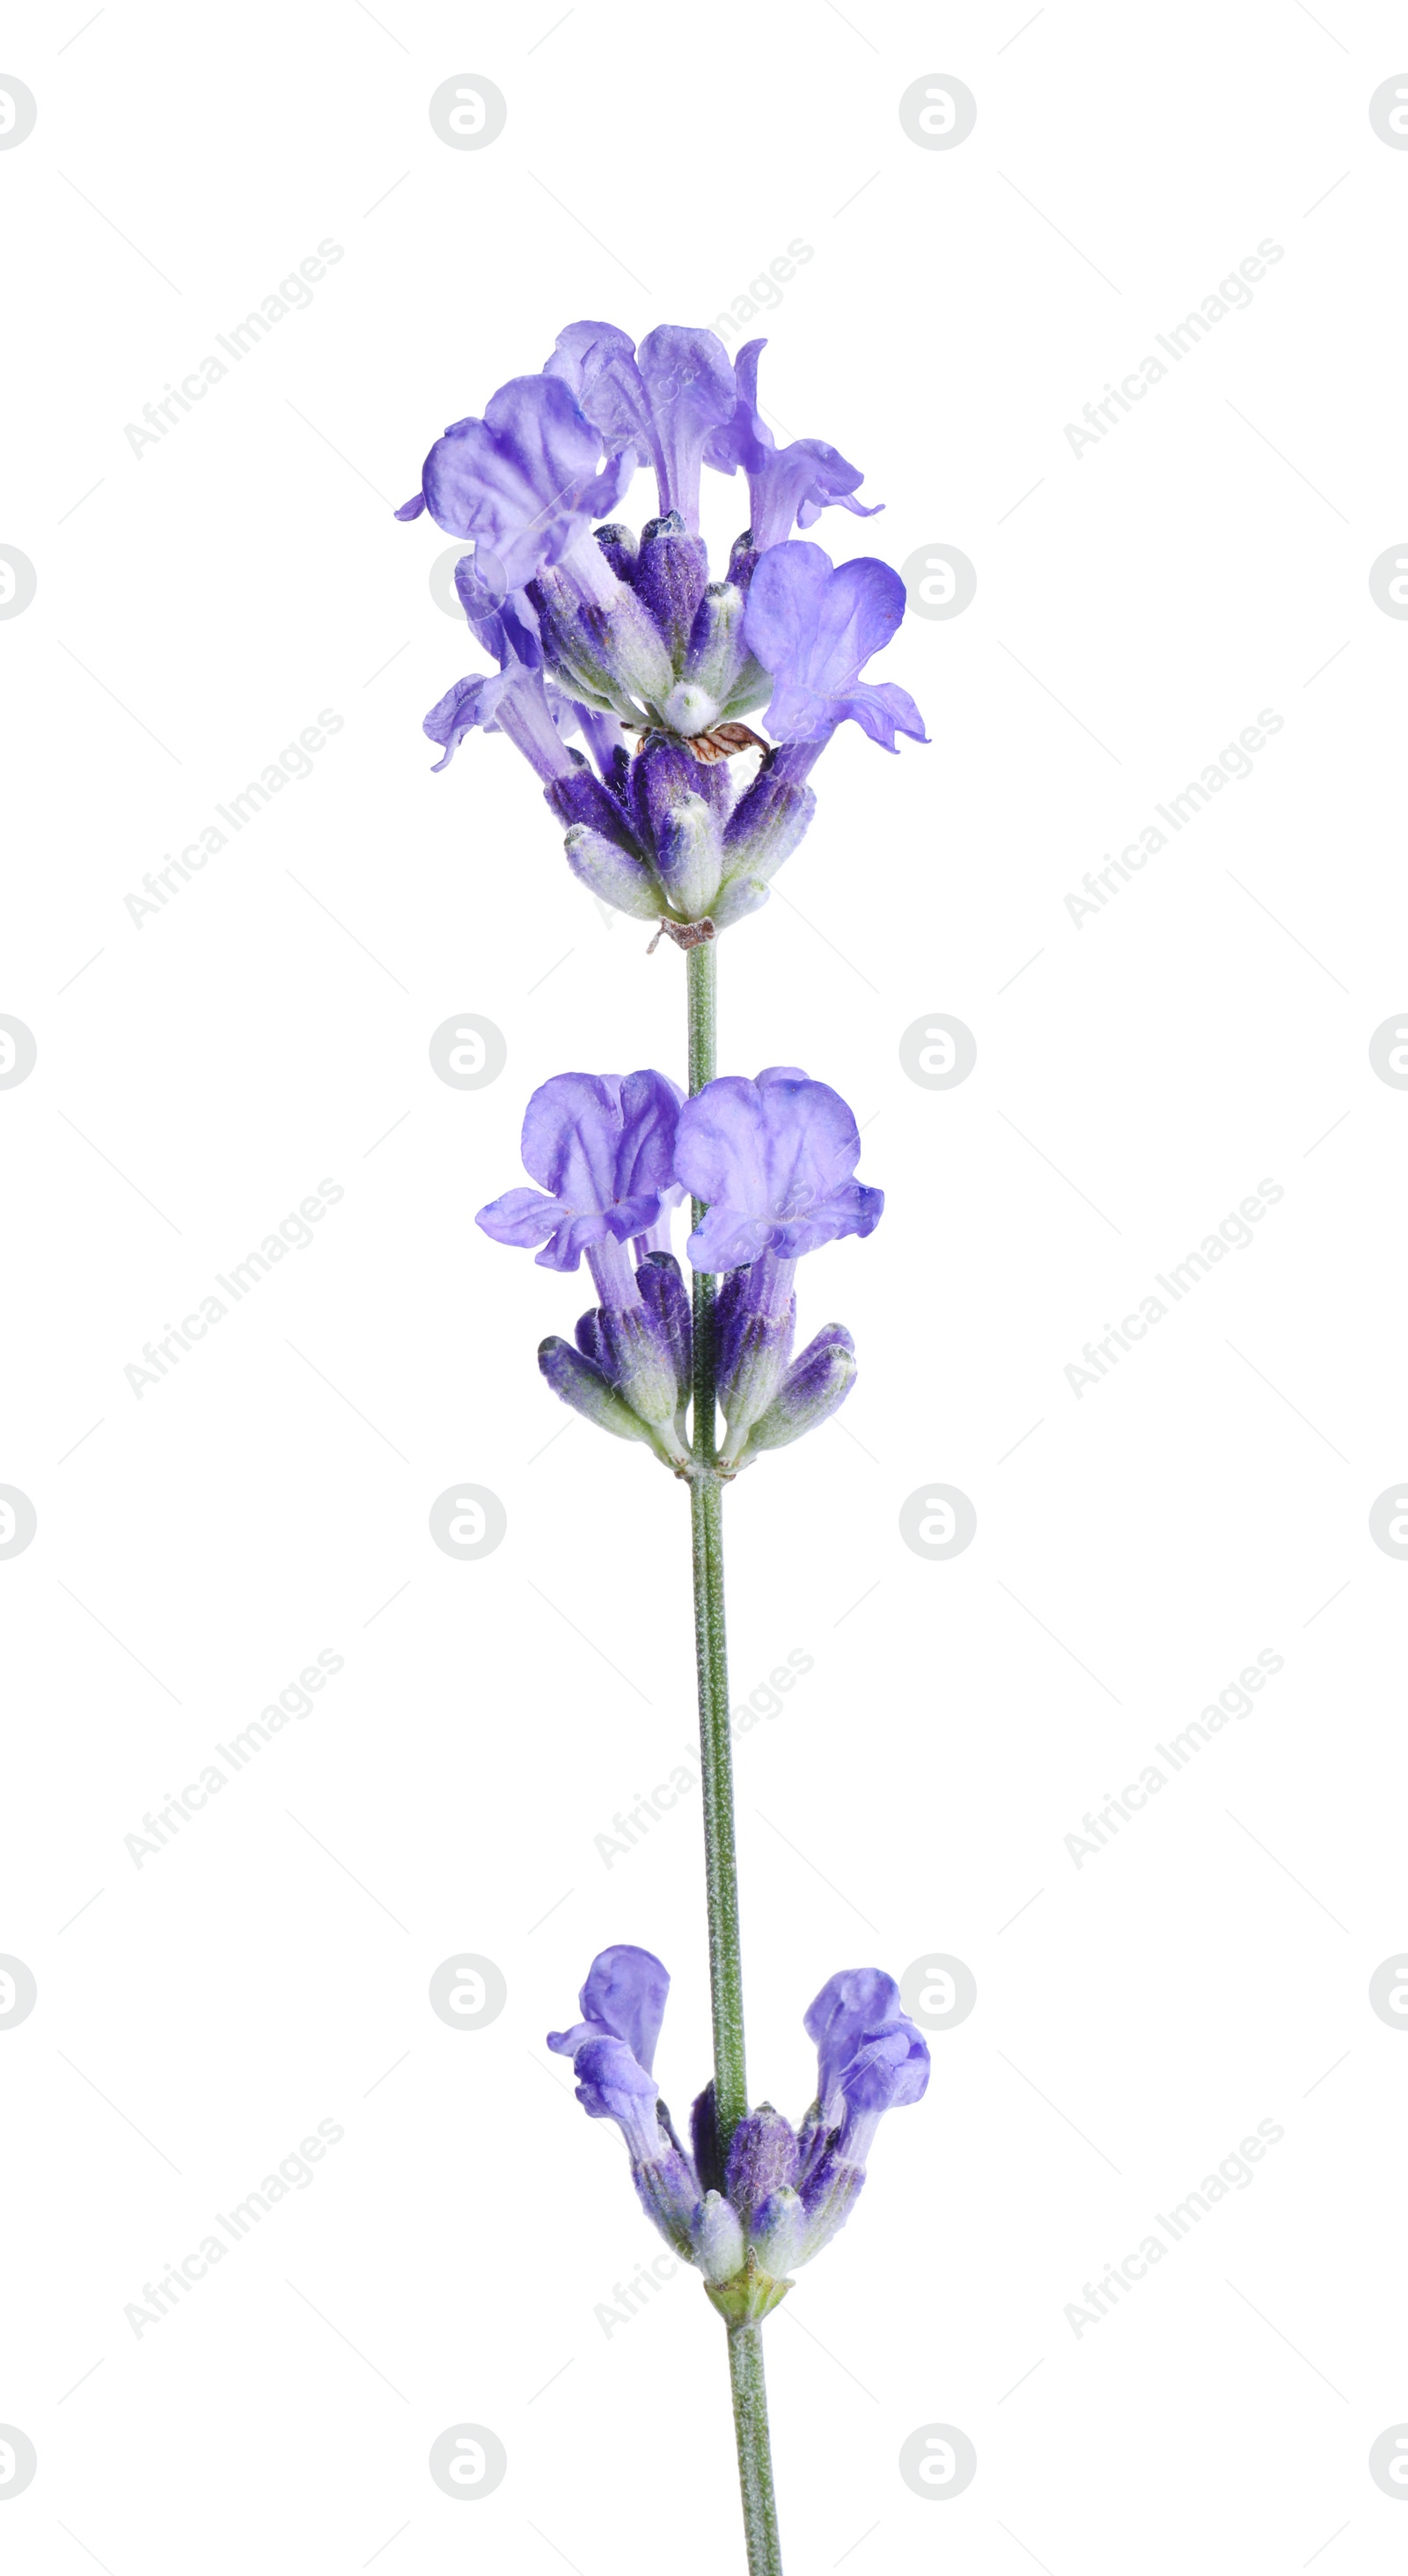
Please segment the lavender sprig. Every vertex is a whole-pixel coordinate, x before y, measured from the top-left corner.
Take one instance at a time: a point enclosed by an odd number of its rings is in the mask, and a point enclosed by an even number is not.
[[[804,838],[818,807],[811,773],[844,721],[892,753],[899,734],[924,742],[923,719],[904,688],[860,676],[905,613],[901,577],[873,556],[835,565],[817,544],[792,537],[835,505],[865,517],[860,472],[826,442],[805,437],[780,448],[757,407],[758,340],[732,361],[711,332],[663,325],[637,346],[614,325],[583,321],[565,328],[540,374],[515,378],[433,444],[403,520],[428,514],[466,547],[455,583],[472,635],[497,667],[456,681],[424,720],[445,769],[469,731],[505,734],[534,768],[575,876],[609,906],[655,926],[687,954],[688,1097],[661,1071],[557,1074],[532,1094],[521,1149],[534,1188],[512,1187],[477,1215],[483,1231],[561,1273],[587,1265],[598,1302],[538,1351],[549,1387],[603,1430],[647,1447],[690,1491],[714,2074],[694,2103],[687,2148],[661,2100],[652,2065],[670,1980],[650,1951],[616,1944],[591,1964],[575,2025],[548,2040],[572,2060],[582,2107],[621,2128],[641,2205],[725,2319],[749,2576],[782,2576],[761,2345],[762,2322],[852,2212],[881,2117],[923,2095],[929,2056],[888,1975],[874,1968],[833,1975],[804,2017],[818,2049],[817,2097],[796,2129],[769,2103],[748,2107],[723,1583],[722,1492],[740,1471],[823,1424],[851,1392],[857,1360],[849,1331],[830,1321],[795,1356],[798,1263],[841,1236],[874,1231],[884,1193],[855,1177],[860,1141],[846,1102],[794,1066],[719,1077],[716,1060],[718,938],[767,904],[771,880]],[[714,581],[698,523],[703,471],[746,476],[751,520]],[[654,471],[658,509],[638,533],[612,517],[639,466]],[[688,1291],[671,1241],[672,1215],[689,1192]]]

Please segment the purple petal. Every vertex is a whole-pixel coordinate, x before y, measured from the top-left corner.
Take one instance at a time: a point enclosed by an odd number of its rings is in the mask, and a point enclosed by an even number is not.
[[[495,1241],[520,1248],[532,1248],[546,1241],[565,1220],[569,1212],[558,1201],[535,1190],[519,1187],[477,1211],[475,1222]]]
[[[595,1957],[579,1998],[582,2013],[595,2025],[625,2042],[642,2068],[650,2073],[669,1990],[670,1976],[659,1959],[642,1948],[621,1944],[610,1947]]]
[[[899,575],[877,559],[860,559],[834,569],[822,549],[798,539],[773,547],[759,560],[750,585],[744,624],[745,639],[775,683],[767,717],[770,731],[787,741],[819,739],[850,716],[873,738],[893,750],[895,727],[922,738],[922,719],[909,696],[893,684],[861,684],[859,674],[865,662],[889,640],[905,613],[905,590]]]

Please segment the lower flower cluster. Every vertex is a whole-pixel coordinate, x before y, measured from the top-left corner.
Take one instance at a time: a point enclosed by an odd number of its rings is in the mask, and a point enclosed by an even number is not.
[[[870,2148],[884,2112],[918,2102],[927,2087],[930,2057],[921,2033],[900,2009],[896,1981],[878,1968],[840,1972],[829,1980],[806,2013],[804,2026],[818,2049],[818,2094],[798,2129],[767,2102],[741,2119],[724,2154],[717,2130],[713,2083],[694,2101],[688,2150],[677,2133],[651,2070],[669,1988],[668,1973],[653,1953],[617,1944],[595,1958],[579,1997],[581,2022],[548,2036],[548,2047],[573,2058],[577,2095],[590,2117],[615,2119],[625,2139],[637,2193],[649,2218],[677,2254],[700,2269],[710,2301],[731,2325],[755,2324],[775,2307],[793,2284],[787,2276],[820,2252],[845,2223],[863,2186]]]
[[[703,1213],[687,1244],[694,1269],[723,1275],[712,1321],[715,1390],[726,1422],[716,1466],[726,1477],[816,1427],[842,1404],[856,1377],[854,1344],[844,1325],[829,1322],[794,1359],[797,1264],[804,1254],[846,1235],[871,1233],[883,1210],[883,1193],[854,1179],[860,1140],[851,1111],[835,1092],[793,1067],[771,1067],[753,1081],[721,1076],[687,1101],[668,1077],[649,1069],[622,1076],[558,1075],[532,1095],[522,1131],[523,1164],[541,1187],[514,1189],[479,1211],[477,1222],[494,1240],[537,1250],[540,1265],[571,1272],[585,1256],[600,1303],[579,1318],[574,1345],[554,1334],[540,1345],[540,1368],[555,1393],[606,1431],[642,1442],[678,1473],[691,1465],[686,1423],[694,1369],[690,1299],[669,1242],[672,1210],[688,1190]]]

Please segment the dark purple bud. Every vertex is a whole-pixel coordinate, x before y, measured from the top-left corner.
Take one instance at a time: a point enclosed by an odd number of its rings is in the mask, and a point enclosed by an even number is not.
[[[702,2192],[723,2191],[724,2169],[717,2131],[715,2087],[712,2078],[693,2103],[691,2113],[691,2141]]]
[[[798,2143],[790,2122],[770,2104],[764,2103],[740,2122],[731,2141],[727,2169],[727,2197],[747,2224],[775,2191],[795,2186],[798,2169]]]
[[[677,1391],[677,1402],[681,1407],[688,1401],[692,1379],[692,1330],[690,1300],[677,1259],[666,1252],[652,1252],[636,1272],[638,1287],[662,1354],[673,1373]]]
[[[556,780],[544,790],[545,799],[565,829],[582,824],[618,848],[638,857],[640,852],[627,815],[617,798],[585,764],[572,770],[570,775]]]
[[[633,572],[628,576],[663,637],[676,674],[683,666],[696,614],[708,583],[707,549],[702,539],[688,535],[681,515],[676,511],[647,523],[642,532],[640,550]]]
[[[659,733],[649,735],[631,770],[632,816],[637,844],[652,854],[657,851],[668,826],[688,800],[701,798],[721,826],[728,811],[730,789],[726,762],[700,763],[678,739]]]
[[[631,529],[622,523],[607,523],[593,530],[595,540],[612,571],[620,581],[633,582],[637,560],[637,541]]]

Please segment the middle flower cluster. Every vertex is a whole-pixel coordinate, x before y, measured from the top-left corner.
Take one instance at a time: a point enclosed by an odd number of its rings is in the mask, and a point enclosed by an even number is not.
[[[541,1372],[561,1398],[614,1435],[644,1441],[664,1463],[679,1471],[691,1463],[686,1424],[693,1370],[690,1300],[670,1244],[671,1213],[688,1190],[699,1217],[686,1246],[694,1270],[724,1275],[714,1311],[716,1393],[727,1425],[716,1465],[727,1476],[824,1422],[847,1397],[857,1371],[851,1335],[841,1323],[825,1324],[795,1359],[795,1273],[801,1256],[848,1234],[869,1235],[883,1211],[883,1193],[854,1179],[861,1144],[852,1111],[836,1092],[794,1067],[770,1067],[753,1079],[721,1076],[688,1100],[668,1077],[648,1068],[624,1076],[563,1073],[541,1086],[530,1098],[522,1131],[522,1162],[538,1187],[511,1190],[478,1212],[477,1222],[495,1241],[537,1250],[540,1266],[574,1272],[585,1255],[600,1303],[578,1319],[574,1346],[554,1334],[539,1346]]]

